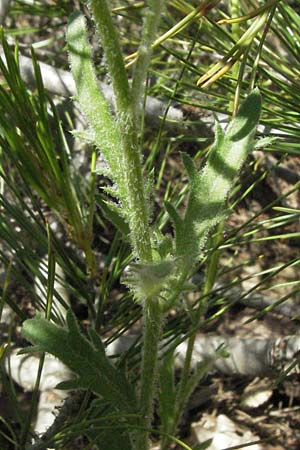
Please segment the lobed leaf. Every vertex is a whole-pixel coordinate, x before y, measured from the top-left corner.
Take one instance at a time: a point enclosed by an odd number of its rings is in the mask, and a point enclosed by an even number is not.
[[[128,383],[123,373],[119,372],[110,362],[106,356],[99,336],[96,336],[95,332],[91,332],[92,342],[88,341],[80,332],[78,324],[74,315],[70,309],[67,314],[67,322],[68,328],[64,328],[56,325],[39,316],[25,321],[23,325],[22,332],[23,336],[34,344],[33,350],[41,352],[46,352],[50,353],[58,358],[76,374],[77,378],[60,384],[60,388],[75,389],[90,389],[110,402],[115,407],[124,413],[135,413],[137,403],[133,389]]]

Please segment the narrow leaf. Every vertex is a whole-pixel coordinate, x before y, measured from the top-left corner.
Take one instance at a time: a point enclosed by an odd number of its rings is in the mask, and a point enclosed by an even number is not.
[[[194,164],[188,156],[183,156],[183,160],[190,179],[191,189],[189,200],[184,217],[184,225],[181,239],[176,239],[177,256],[186,256],[189,260],[196,257],[201,251],[208,233],[213,227],[226,216],[226,203],[228,194],[243,163],[254,145],[254,137],[259,120],[261,108],[261,97],[259,92],[256,88],[242,104],[236,116],[231,122],[224,135],[219,124],[216,125],[216,138],[210,152],[208,160],[203,170],[197,174]]]
[[[188,174],[190,180],[192,184],[196,182],[200,177],[200,175],[198,171],[192,158],[186,153],[182,153],[181,156],[186,170]]]
[[[75,81],[79,101],[82,109],[92,127],[96,144],[102,151],[111,171],[114,176],[114,180],[119,186],[123,186],[124,174],[124,165],[120,159],[122,154],[119,149],[122,147],[120,133],[111,112],[108,104],[99,86],[92,60],[91,49],[87,35],[85,19],[81,13],[74,13],[70,19],[67,34],[69,57],[72,73]]]

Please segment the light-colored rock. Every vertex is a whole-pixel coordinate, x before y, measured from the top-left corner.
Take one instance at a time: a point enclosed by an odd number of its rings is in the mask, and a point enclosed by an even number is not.
[[[200,422],[192,424],[192,428],[195,444],[207,441],[207,440],[212,439],[212,441],[207,450],[222,450],[226,448],[246,444],[250,444],[255,441],[260,440],[249,430],[243,430],[239,427],[230,419],[225,415],[221,414],[216,417],[205,415]],[[250,446],[252,450],[262,450],[262,447],[258,443]]]

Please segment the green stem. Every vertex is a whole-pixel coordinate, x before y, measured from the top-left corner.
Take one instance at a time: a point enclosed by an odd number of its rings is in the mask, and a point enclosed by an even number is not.
[[[240,0],[231,0],[230,11],[231,17],[239,17],[240,10],[239,1]],[[231,32],[233,40],[236,42],[238,41],[240,32],[240,24],[238,23],[232,23],[231,26]],[[233,67],[232,72],[233,78],[239,79],[238,78],[240,62],[236,62]],[[235,100],[230,102],[230,111],[233,111],[233,115],[235,115],[238,105],[238,101]]]
[[[96,167],[97,153],[96,146],[92,146],[91,165],[90,185],[89,200],[89,211],[87,223],[86,228],[86,237],[87,245],[86,254],[87,272],[92,278],[96,275],[97,271],[96,265],[95,256],[92,250],[93,236],[93,225],[94,219],[95,201],[96,179]]]
[[[141,415],[141,429],[137,434],[134,444],[134,450],[147,450],[149,447],[149,431],[153,414],[153,402],[155,394],[155,385],[157,369],[157,365],[158,347],[161,334],[162,318],[160,309],[157,298],[150,298],[145,301],[144,308],[144,338],[143,355],[141,377],[141,387],[139,403],[139,408]]]
[[[112,78],[112,82],[116,101],[117,113],[128,113],[128,109],[130,109],[131,99],[129,85],[121,50],[118,39],[115,26],[114,26],[111,13],[106,0],[90,0],[90,5],[98,32],[101,37],[101,44],[104,50],[108,67],[109,73]]]
[[[95,201],[96,179],[96,167],[97,151],[95,146],[94,145],[92,149],[91,162],[90,188],[89,197],[89,213],[87,227],[87,233],[88,239],[92,244],[93,232],[93,223],[94,217]]]
[[[202,303],[202,308],[206,309],[206,304],[208,296],[212,289],[216,281],[217,277],[217,272],[219,260],[220,250],[219,252],[219,247],[222,240],[222,236],[224,228],[225,221],[223,219],[218,225],[214,236],[212,239],[212,246],[213,250],[211,255],[208,261],[206,272],[205,283],[202,297],[204,300]],[[199,312],[195,319],[198,321],[200,320]],[[198,308],[200,310],[200,304]]]
[[[125,129],[121,136],[123,145],[124,157],[123,161],[124,165],[125,182],[128,188],[128,193],[127,197],[128,203],[129,215],[128,219],[131,233],[131,239],[135,255],[140,261],[147,262],[151,262],[152,258],[148,209],[144,187],[145,183],[143,178],[140,153],[138,147],[137,137],[131,117],[130,122],[126,124],[122,123]]]
[[[164,0],[149,0],[147,5],[149,5],[144,16],[144,23],[141,41],[138,52],[138,56],[133,76],[132,87],[132,97],[133,115],[140,125],[140,111],[142,104],[141,100],[144,98],[147,74],[150,63],[150,61],[152,50],[152,45],[155,39],[161,15],[162,9],[164,5]]]
[[[104,49],[116,99],[116,108],[117,124],[119,128],[123,153],[121,158],[125,179],[127,207],[129,211],[128,218],[131,234],[131,239],[135,255],[141,262],[151,262],[152,256],[149,222],[149,216],[144,187],[141,159],[138,142],[138,134],[141,129],[141,123],[138,119],[138,109],[143,99],[144,91],[144,85],[150,60],[151,46],[155,36],[163,2],[162,0],[149,0],[149,9],[146,15],[142,35],[141,54],[135,72],[132,93],[130,93],[128,81],[117,35],[106,0],[92,0],[90,2],[97,28],[101,37],[101,42]],[[135,432],[133,443],[135,450],[147,450],[149,446],[149,430],[152,417],[152,406],[155,390],[155,384],[158,348],[160,336],[162,319],[157,298],[147,298],[144,304],[144,342],[141,375],[140,401],[141,429]]]
[[[276,4],[271,8],[270,12],[269,17],[268,19],[261,37],[256,56],[252,67],[250,83],[249,84],[249,90],[250,92],[253,88],[254,89],[259,62],[261,55],[261,54],[266,37],[271,25],[276,9],[277,5]]]
[[[242,60],[239,64],[238,69],[238,75],[233,104],[232,113],[232,117],[235,117],[237,113],[239,105],[241,89],[242,89],[242,84],[245,71],[248,58],[252,42],[251,42],[245,50],[244,54],[243,55]]]
[[[132,97],[130,94],[128,80],[118,39],[109,8],[105,0],[91,0],[91,6],[98,31],[101,37],[101,42],[104,49],[116,99],[116,108],[117,122],[119,126],[123,154],[122,157],[122,169],[124,173],[125,181],[127,188],[127,199],[129,212],[128,217],[131,234],[131,239],[136,257],[142,261],[151,262],[152,256],[149,223],[149,217],[144,187],[144,181],[142,173],[141,157],[138,145],[138,133],[136,123],[133,117],[132,108]]]
[[[240,13],[240,9],[239,0],[231,0],[230,10],[230,14],[232,18],[239,17]],[[239,23],[234,22],[233,24],[232,22],[232,38],[235,40],[233,41],[238,41],[239,37],[239,33],[240,29]]]
[[[172,418],[172,423],[167,431],[168,431],[168,434],[163,436],[160,448],[160,450],[169,450],[171,441],[170,436],[175,435],[176,431],[180,417],[183,413],[183,409],[187,400],[185,393],[186,393],[186,385],[189,378],[192,355],[196,336],[196,330],[189,338],[186,352],[185,356],[184,365],[181,375],[180,381],[177,388],[176,398],[175,403],[174,414]]]

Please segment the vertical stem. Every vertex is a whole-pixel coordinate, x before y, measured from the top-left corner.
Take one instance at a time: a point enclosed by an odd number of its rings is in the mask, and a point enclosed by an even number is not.
[[[125,181],[127,189],[126,195],[128,203],[129,212],[128,216],[131,233],[131,238],[136,258],[146,262],[150,262],[152,258],[149,224],[149,216],[144,187],[144,182],[142,172],[141,157],[138,145],[138,130],[132,112],[132,96],[130,92],[128,80],[119,43],[115,27],[113,23],[111,14],[106,0],[92,0],[90,2],[96,25],[101,38],[101,42],[105,53],[110,74],[112,81],[116,102],[117,125],[120,130],[122,148],[119,152],[123,152],[122,158],[124,167]]]
[[[152,50],[152,45],[155,39],[162,11],[164,4],[164,0],[149,0],[147,9],[144,18],[144,23],[141,41],[138,52],[138,56],[133,76],[132,87],[132,95],[133,115],[138,124],[140,125],[140,111],[145,92],[147,74],[150,62]]]
[[[144,327],[144,339],[143,354],[141,372],[141,382],[139,404],[139,409],[141,413],[142,428],[138,434],[135,443],[135,450],[147,450],[149,447],[149,430],[153,413],[153,401],[155,394],[155,384],[157,369],[158,346],[161,334],[162,320],[162,316],[159,304],[157,298],[145,298],[143,311]],[[138,58],[134,73],[132,85],[132,115],[133,119],[137,125],[138,132],[141,131],[142,122],[140,113],[141,107],[145,93],[145,86],[152,50],[151,46],[154,41],[159,23],[164,2],[164,0],[149,0],[149,6],[145,15],[141,42],[138,53]],[[138,140],[134,143],[138,144]],[[137,139],[139,134],[136,134]]]
[[[138,62],[135,71],[132,91],[130,92],[122,55],[117,35],[108,6],[107,0],[91,0],[90,3],[98,31],[101,37],[101,42],[104,49],[116,100],[116,107],[117,125],[120,131],[122,159],[126,189],[126,199],[129,211],[128,217],[131,234],[131,239],[135,255],[140,261],[152,262],[152,254],[149,223],[149,215],[143,180],[141,156],[138,143],[138,135],[141,130],[141,124],[139,110],[144,95],[145,83],[151,55],[151,45],[154,39],[159,21],[163,0],[149,0],[149,8],[145,16]],[[135,450],[147,450],[149,446],[149,428],[152,417],[152,406],[155,389],[157,359],[162,320],[159,304],[157,298],[147,298],[144,302],[144,342],[142,363],[139,408],[141,415],[141,428],[133,432],[133,443]]]
[[[231,0],[230,11],[231,16],[234,17],[238,17],[240,12],[240,9],[239,0]],[[237,41],[239,38],[239,23],[232,23],[232,29],[231,27],[232,32],[232,36],[235,41]]]
[[[242,83],[246,66],[247,61],[249,53],[251,47],[251,43],[250,42],[247,48],[246,46],[238,72],[238,76],[234,99],[233,104],[232,113],[232,117],[235,117],[237,113],[239,105],[241,89],[242,87]]]
[[[157,368],[158,345],[160,340],[162,320],[159,304],[157,298],[150,298],[145,301],[144,308],[144,338],[143,355],[141,371],[141,385],[139,403],[139,410],[141,414],[141,430],[138,431],[136,439],[134,443],[134,450],[148,450],[149,446],[149,430],[153,414],[153,402],[155,394],[155,384]]]
[[[129,225],[131,233],[131,239],[136,257],[141,261],[147,262],[151,262],[152,256],[149,222],[149,212],[144,188],[145,184],[142,172],[141,158],[138,146],[137,134],[134,128],[132,117],[128,117],[127,124],[122,121],[122,127],[124,124],[124,131],[121,137],[123,145],[124,157],[123,161],[124,165],[125,180],[128,188],[128,195],[127,195],[129,211]]]
[[[264,29],[258,48],[257,54],[253,64],[251,75],[249,90],[250,92],[254,89],[256,78],[257,70],[263,47],[266,37],[267,34],[271,25],[272,20],[276,10],[277,5],[274,5],[270,10],[270,12],[269,17],[265,26]]]
[[[113,23],[111,13],[106,0],[90,0],[90,5],[98,32],[101,37],[101,44],[104,49],[110,76],[112,77],[112,81],[116,102],[117,112],[122,113],[128,113],[128,108],[130,108],[131,99],[129,85],[124,63],[123,58],[116,31],[116,29]]]
[[[231,0],[230,9],[231,18],[232,17],[238,17],[240,12],[239,0]],[[232,37],[235,42],[238,42],[239,38],[239,27],[240,27],[239,23],[232,23],[231,28],[231,33]],[[230,110],[233,111],[234,116],[237,109],[238,103],[238,99],[235,98],[231,103],[230,101]],[[238,78],[239,70],[239,62],[237,61],[234,65],[232,70],[233,72],[233,76],[234,78]]]
[[[95,146],[92,147],[91,164],[90,186],[89,199],[89,210],[87,222],[85,231],[86,235],[87,247],[85,253],[86,254],[87,272],[92,279],[96,274],[97,272],[95,256],[92,250],[93,238],[93,227],[95,204],[96,177],[96,165],[97,151]]]
[[[175,403],[174,414],[172,418],[172,423],[167,431],[168,431],[168,434],[162,437],[161,445],[159,450],[169,450],[171,441],[170,439],[170,435],[174,435],[176,431],[180,417],[183,412],[183,409],[187,400],[188,400],[185,396],[185,390],[188,379],[189,379],[191,362],[194,345],[196,336],[196,330],[189,338],[184,361],[184,365],[181,374],[180,380],[177,389],[176,398]]]
[[[93,229],[94,212],[95,206],[95,200],[96,178],[96,165],[97,151],[95,146],[94,145],[92,149],[91,162],[90,188],[89,197],[89,213],[87,225],[87,233],[88,239],[91,243],[92,245]]]

